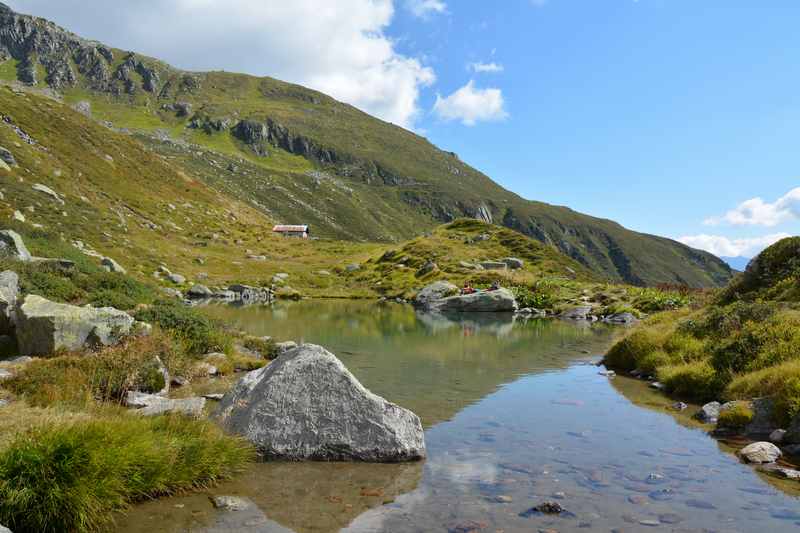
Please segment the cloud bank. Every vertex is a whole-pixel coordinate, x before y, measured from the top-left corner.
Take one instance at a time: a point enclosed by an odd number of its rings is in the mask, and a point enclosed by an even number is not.
[[[750,225],[757,226],[773,227],[792,219],[800,219],[800,186],[791,190],[773,203],[766,202],[760,197],[753,198],[740,203],[737,207],[718,217],[712,217],[705,220],[704,224],[713,226],[725,223],[738,226]]]
[[[754,238],[747,238],[731,239],[723,236],[702,234],[691,236],[684,236],[677,239],[679,241],[691,247],[707,251],[717,256],[736,257],[752,257],[758,254],[765,248],[784,238],[792,236],[790,234],[782,232]]]
[[[401,55],[385,32],[394,15],[393,0],[359,0],[268,2],[261,0],[150,0],[115,2],[112,9],[106,0],[4,0],[15,10],[48,18],[83,36],[156,57],[186,70],[227,70],[274,77],[314,88],[388,121],[411,128],[420,111],[418,104],[420,89],[435,82],[434,71],[417,58]],[[408,0],[413,13],[422,15],[444,11],[445,3],[439,0]]]
[[[508,115],[504,108],[504,101],[501,90],[496,88],[479,89],[475,87],[474,80],[470,80],[467,84],[446,97],[437,96],[433,109],[434,114],[444,121],[452,121],[457,120],[468,126],[472,126],[481,121],[496,121],[506,119]]]

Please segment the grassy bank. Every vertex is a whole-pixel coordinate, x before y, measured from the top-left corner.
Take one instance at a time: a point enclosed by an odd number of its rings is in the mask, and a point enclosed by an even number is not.
[[[701,402],[716,400],[745,400],[768,395],[774,399],[773,418],[782,427],[800,412],[800,291],[797,286],[800,275],[800,238],[789,238],[777,243],[763,252],[746,272],[738,277],[708,304],[697,310],[686,309],[655,316],[611,348],[604,361],[612,368],[655,376],[665,387],[667,392],[676,396]]]

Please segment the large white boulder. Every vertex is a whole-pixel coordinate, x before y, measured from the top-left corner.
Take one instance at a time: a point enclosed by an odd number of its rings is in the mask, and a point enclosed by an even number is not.
[[[424,287],[416,296],[414,300],[415,305],[423,307],[427,307],[432,302],[447,297],[458,294],[459,290],[457,286],[447,281],[437,281]]]
[[[76,350],[86,347],[117,344],[122,338],[129,334],[134,323],[134,318],[124,312],[111,307],[95,308],[88,306],[81,307],[53,302],[36,295],[27,295],[16,310],[16,334],[20,355],[48,355],[59,349]]]
[[[296,460],[349,460],[379,462],[395,462],[417,460],[425,457],[424,435],[420,419],[412,412],[388,401],[367,390],[332,353],[317,345],[304,344],[286,353],[267,366],[247,374],[223,398],[214,416],[228,431],[242,435],[254,444],[264,458]]]
[[[750,463],[774,463],[782,454],[781,450],[773,444],[768,442],[756,442],[742,448],[738,453],[741,458]]]
[[[432,311],[445,313],[450,312],[511,312],[516,311],[518,307],[514,295],[507,289],[501,288],[496,290],[486,291],[481,291],[470,294],[452,296],[445,298],[432,301],[428,303],[427,308]]]

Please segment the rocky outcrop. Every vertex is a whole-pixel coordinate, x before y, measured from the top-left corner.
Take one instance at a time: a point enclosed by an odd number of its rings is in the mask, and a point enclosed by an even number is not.
[[[422,307],[426,307],[434,301],[458,294],[459,290],[457,286],[446,281],[436,281],[423,288],[416,296],[413,302],[415,306]]]
[[[32,260],[32,256],[26,247],[20,235],[16,232],[12,230],[0,230],[0,257],[7,257],[21,261],[27,262]]]
[[[420,420],[414,413],[385,400],[366,389],[333,354],[319,346],[307,344],[292,350],[261,369],[247,373],[223,399],[214,416],[227,430],[244,436],[255,445],[263,457],[273,459],[306,460],[348,460],[382,462],[396,462],[422,459],[425,455],[424,435]]]
[[[134,324],[134,319],[126,313],[110,307],[94,308],[90,306],[80,307],[52,302],[36,295],[28,295],[16,310],[16,333],[20,354],[25,355],[48,355],[59,349],[78,350],[82,348],[116,344],[125,336],[129,334]]]
[[[8,335],[13,333],[15,317],[15,311],[19,290],[19,279],[17,274],[12,271],[4,271],[0,273],[0,335]]]
[[[458,295],[432,301],[427,304],[426,308],[432,311],[444,313],[448,313],[455,312],[459,313],[466,312],[513,312],[517,310],[517,303],[513,294],[508,289],[500,288],[500,289],[489,291],[480,291],[475,293],[463,295]]]
[[[501,260],[501,262],[505,263],[509,269],[513,270],[520,269],[524,267],[524,261],[520,259],[512,257],[508,257]]]
[[[118,262],[113,259],[109,257],[103,257],[101,260],[101,265],[109,272],[119,273],[126,274],[126,269],[123,268]]]
[[[200,284],[195,284],[186,292],[186,296],[191,299],[206,299],[211,298],[215,295],[209,288],[204,285]]]
[[[206,400],[201,397],[196,397],[181,399],[170,399],[159,395],[140,393],[142,392],[128,391],[126,398],[126,406],[137,409],[136,413],[146,416],[152,416],[170,413],[177,413],[193,417],[198,417],[202,415]]]

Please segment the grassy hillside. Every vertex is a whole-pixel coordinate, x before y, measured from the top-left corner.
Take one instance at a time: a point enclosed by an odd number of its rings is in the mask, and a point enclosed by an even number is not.
[[[667,391],[681,397],[700,401],[725,400],[743,400],[767,396],[774,398],[773,417],[784,427],[792,417],[800,413],[800,294],[797,289],[800,278],[800,236],[782,240],[764,251],[755,261],[709,304],[694,311],[686,309],[654,317],[612,348],[606,357],[606,364],[615,368],[655,375],[666,387]]]
[[[194,176],[278,221],[310,224],[318,235],[350,240],[397,241],[463,216],[475,217],[509,227],[555,247],[607,279],[642,285],[677,283],[695,286],[718,286],[730,279],[730,267],[712,256],[670,240],[629,231],[614,222],[583,215],[563,207],[525,200],[494,183],[491,179],[460,161],[456,155],[438,149],[421,136],[373,117],[316,91],[272,79],[220,72],[184,73],[156,60],[86,41],[46,21],[0,9],[0,79],[53,89],[82,111],[125,131],[138,133],[148,146]]]

